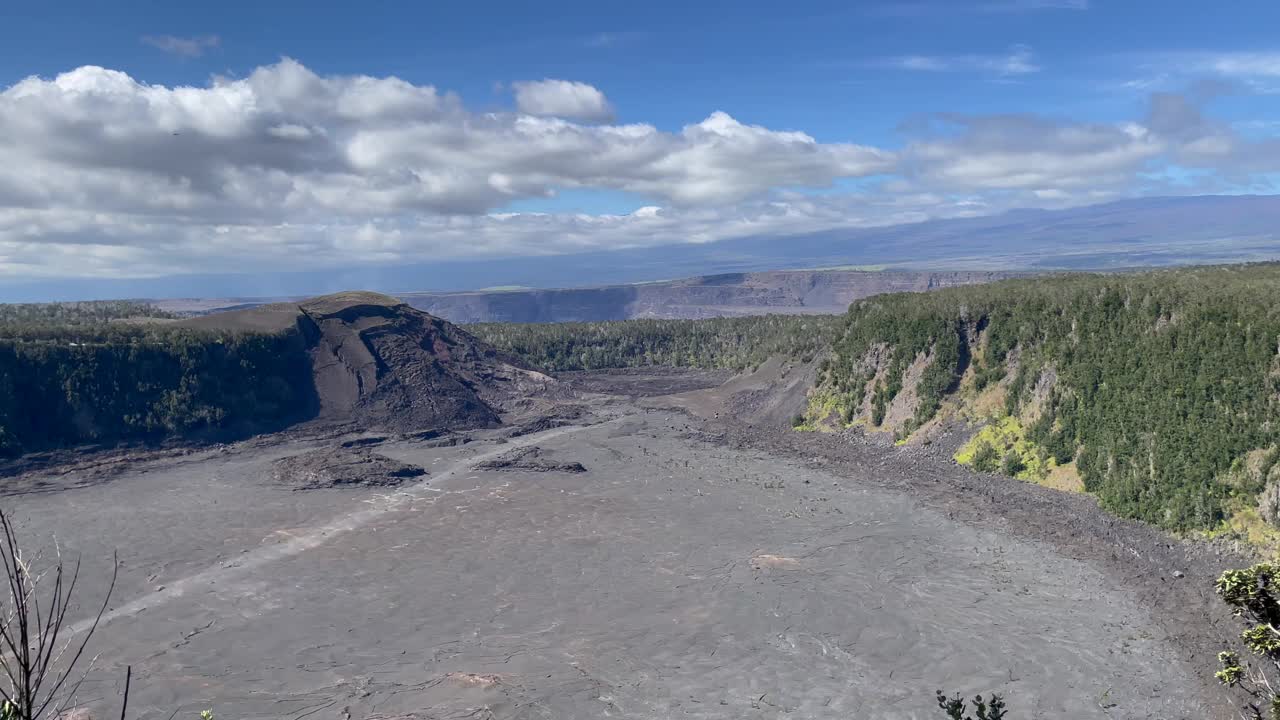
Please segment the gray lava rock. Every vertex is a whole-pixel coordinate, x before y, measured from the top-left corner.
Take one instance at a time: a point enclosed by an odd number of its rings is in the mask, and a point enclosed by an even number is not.
[[[423,468],[401,462],[365,449],[353,448],[336,448],[309,452],[276,460],[272,465],[272,478],[274,482],[290,486],[297,490],[363,486],[368,487],[393,487],[426,474]]]
[[[492,460],[480,463],[475,466],[477,470],[508,471],[558,472],[577,473],[586,472],[586,468],[579,462],[561,462],[545,457],[541,448],[535,446],[517,449]]]

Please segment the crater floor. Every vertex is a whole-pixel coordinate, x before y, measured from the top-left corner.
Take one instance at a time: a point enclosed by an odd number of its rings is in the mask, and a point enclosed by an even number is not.
[[[768,719],[938,718],[934,689],[1004,694],[1015,718],[1212,718],[1199,695],[1202,685],[1127,591],[1081,561],[1061,557],[1046,546],[948,518],[913,499],[791,459],[705,443],[681,413],[622,405],[602,424],[563,427],[499,442],[497,433],[478,433],[474,442],[449,448],[393,439],[376,451],[429,473],[397,488],[291,489],[268,481],[273,459],[322,446],[314,442],[239,448],[147,463],[106,483],[8,498],[7,508],[37,537],[55,534],[65,550],[84,552],[86,606],[104,581],[115,548],[123,565],[111,611],[90,647],[99,657],[78,698],[97,718],[117,713],[125,665],[132,665],[131,718],[191,717],[208,707],[220,718],[645,718]],[[476,470],[474,465],[527,445],[553,461],[582,464],[587,472]]]

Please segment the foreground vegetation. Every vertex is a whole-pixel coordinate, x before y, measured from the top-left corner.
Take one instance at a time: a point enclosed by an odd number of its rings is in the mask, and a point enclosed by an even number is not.
[[[1253,505],[1266,486],[1280,477],[1280,265],[1265,264],[1118,275],[1084,275],[1009,281],[930,293],[880,296],[856,303],[845,317],[832,361],[825,366],[820,395],[841,420],[852,423],[869,404],[866,422],[875,428],[885,420],[885,409],[903,390],[910,366],[925,366],[913,388],[918,397],[913,417],[899,429],[906,436],[932,419],[947,400],[974,406],[978,398],[1003,398],[983,411],[995,424],[986,447],[968,447],[968,460],[985,469],[1024,475],[1034,463],[1042,473],[1069,463],[1108,510],[1178,530],[1215,528],[1230,514]]]
[[[483,340],[520,356],[530,363],[551,371],[563,371],[662,366],[741,370],[759,365],[773,355],[782,355],[807,361],[828,347],[840,325],[840,316],[812,315],[765,315],[767,316],[681,320],[636,319],[620,321],[543,324],[486,323],[469,325],[467,329]]]
[[[1233,609],[1235,616],[1244,619],[1247,625],[1239,637],[1252,659],[1242,659],[1238,653],[1229,650],[1218,653],[1220,668],[1214,675],[1224,685],[1241,688],[1248,696],[1241,716],[1253,720],[1280,720],[1280,611],[1280,598],[1276,597],[1277,581],[1280,577],[1280,566],[1262,562],[1249,568],[1225,571],[1215,582],[1215,591]]]
[[[187,329],[159,322],[165,315],[147,306],[125,302],[0,306],[0,456],[80,443],[101,443],[254,428],[267,429],[307,411],[311,401],[310,372],[301,337],[296,334],[220,333]]]

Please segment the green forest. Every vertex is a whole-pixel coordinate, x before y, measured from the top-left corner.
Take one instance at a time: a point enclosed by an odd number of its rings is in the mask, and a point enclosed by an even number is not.
[[[65,445],[155,439],[181,434],[187,436],[270,429],[307,414],[313,405],[309,366],[300,334],[217,333],[176,327],[162,321],[167,314],[134,302],[0,306],[0,455],[11,455]]]
[[[928,421],[951,393],[957,393],[967,369],[972,392],[1002,382],[1007,390],[1003,415],[1016,417],[1030,404],[1033,387],[1045,372],[1057,377],[1025,435],[1041,459],[1075,463],[1087,489],[1110,511],[1179,530],[1212,528],[1220,524],[1233,504],[1253,500],[1276,463],[1280,423],[1280,264],[1262,264],[1127,274],[1077,275],[1010,281],[927,293],[877,296],[854,304],[846,316],[820,383],[847,419],[862,402],[871,376],[866,359],[873,348],[889,348],[890,362],[873,389],[871,424],[879,424],[885,404],[901,391],[905,367],[922,353],[932,358],[919,384],[919,405],[908,431]],[[1251,454],[1266,465],[1249,473],[1237,472]],[[983,458],[998,468],[999,458]]]
[[[762,316],[689,320],[642,319],[618,321],[541,324],[487,323],[468,325],[467,329],[481,339],[503,350],[515,353],[534,365],[553,371],[563,371],[652,366],[671,366],[713,369],[743,369],[757,366],[775,354],[808,360],[828,348],[842,322],[839,315],[766,315]]]
[[[164,320],[174,319],[174,315],[148,304],[129,300],[25,304],[0,304],[0,335],[11,338],[16,335],[37,336],[76,331],[96,331],[104,329],[112,323]]]

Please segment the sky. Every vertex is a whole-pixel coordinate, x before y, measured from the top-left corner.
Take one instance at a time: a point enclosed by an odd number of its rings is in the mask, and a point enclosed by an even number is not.
[[[1258,0],[1216,4],[1136,0],[969,0],[890,2],[644,2],[332,3],[334,2],[76,2],[12,4],[0,11],[0,283],[52,278],[151,278],[200,273],[316,270],[462,259],[513,258],[722,240],[865,227],[1158,195],[1276,193],[1280,169],[1280,3]]]

